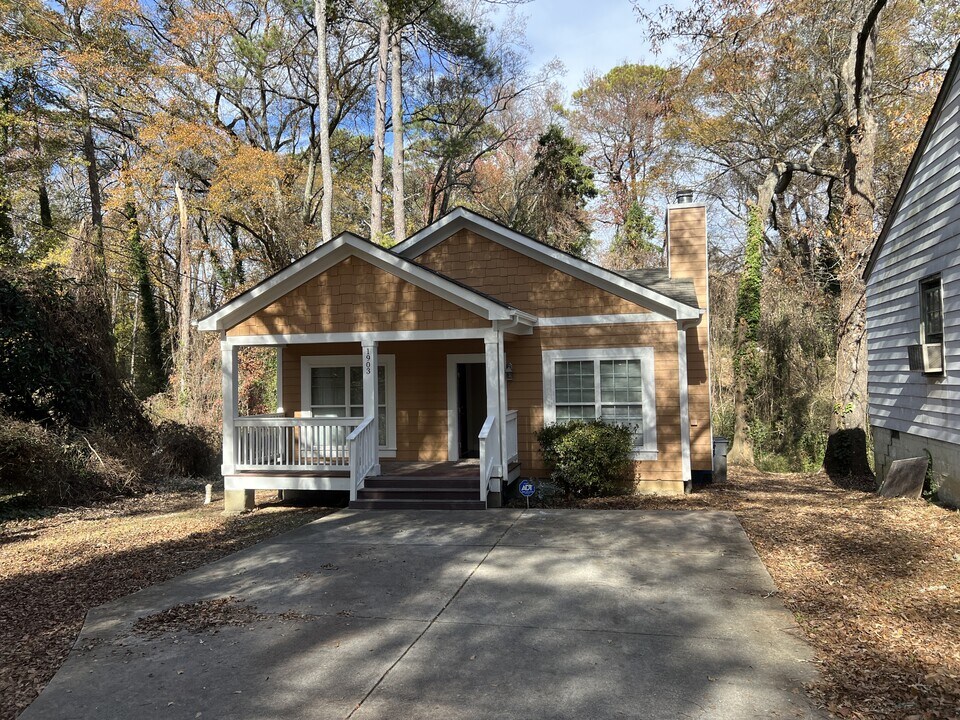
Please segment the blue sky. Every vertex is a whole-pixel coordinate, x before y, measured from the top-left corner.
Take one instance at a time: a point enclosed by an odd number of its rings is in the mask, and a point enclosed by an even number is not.
[[[566,67],[562,82],[568,93],[579,87],[586,71],[592,68],[604,72],[625,61],[659,63],[670,62],[667,57],[654,55],[645,36],[645,27],[638,23],[632,0],[533,0],[519,8],[519,13],[527,17],[526,35],[532,51],[531,64],[536,68],[558,57]],[[662,2],[643,2],[651,9],[658,7]]]

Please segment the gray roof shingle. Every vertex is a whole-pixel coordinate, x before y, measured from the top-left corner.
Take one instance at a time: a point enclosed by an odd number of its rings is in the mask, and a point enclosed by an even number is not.
[[[666,269],[660,268],[616,271],[618,274],[629,280],[674,300],[695,308],[699,308],[695,287],[692,280],[684,279],[671,279]]]

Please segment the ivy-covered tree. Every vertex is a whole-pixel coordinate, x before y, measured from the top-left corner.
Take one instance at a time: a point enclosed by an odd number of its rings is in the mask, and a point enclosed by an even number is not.
[[[744,264],[738,287],[735,320],[734,375],[734,396],[735,410],[733,442],[728,454],[728,462],[733,465],[753,465],[755,461],[753,448],[749,432],[748,402],[752,377],[757,377],[757,363],[759,359],[758,339],[761,320],[761,305],[764,228],[763,214],[758,205],[752,205],[749,210]]]

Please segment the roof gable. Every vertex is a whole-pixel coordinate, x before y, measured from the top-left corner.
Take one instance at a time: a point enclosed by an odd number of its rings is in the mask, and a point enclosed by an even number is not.
[[[398,256],[372,243],[349,233],[345,233],[322,245],[222,306],[198,322],[198,328],[203,331],[223,331],[236,325],[348,257],[355,256],[381,269],[487,320],[506,320],[526,315],[497,300],[409,260]]]
[[[460,230],[469,230],[571,276],[643,307],[675,319],[695,319],[700,317],[700,311],[695,304],[691,305],[641,284],[632,279],[570,255],[500,224],[465,208],[459,207],[391,249],[395,253],[409,259],[417,258]]]
[[[862,275],[863,279],[868,280],[882,252],[886,239],[897,219],[905,198],[912,186],[916,174],[938,125],[954,84],[960,79],[960,44],[958,44],[939,92],[896,196],[872,250]]]

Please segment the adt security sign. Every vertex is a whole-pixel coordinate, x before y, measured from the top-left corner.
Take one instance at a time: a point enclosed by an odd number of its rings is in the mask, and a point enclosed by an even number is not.
[[[521,481],[518,487],[519,493],[527,499],[527,507],[529,510],[529,498],[534,495],[536,491],[535,485],[529,478]]]

